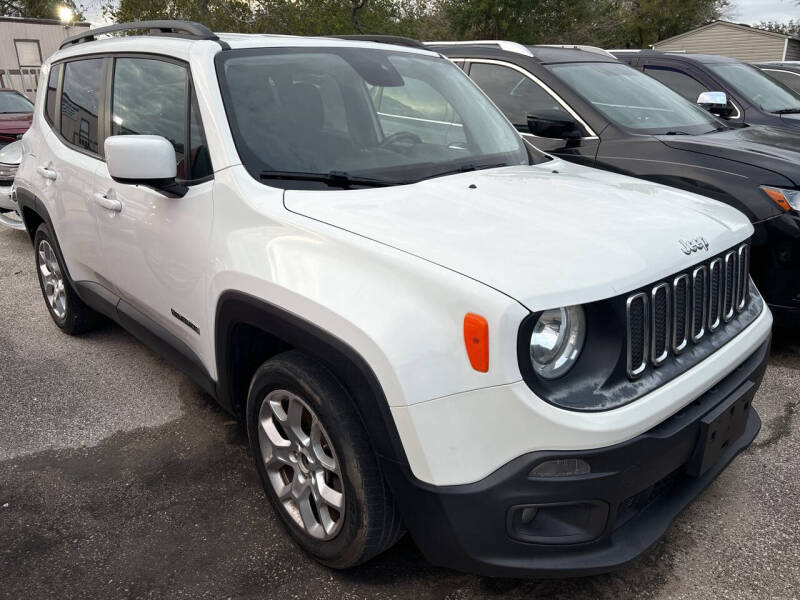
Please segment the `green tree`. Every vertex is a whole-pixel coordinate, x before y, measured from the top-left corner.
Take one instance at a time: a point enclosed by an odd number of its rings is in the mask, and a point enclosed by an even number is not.
[[[15,17],[58,19],[58,6],[66,6],[73,9],[76,21],[81,21],[84,17],[81,8],[74,3],[73,0],[0,0],[0,15]]]
[[[785,35],[794,36],[800,35],[800,20],[791,19],[791,20],[785,22],[765,21],[760,22],[756,27]]]
[[[616,37],[616,47],[645,48],[656,42],[685,32],[720,18],[730,6],[728,0],[619,0],[617,9],[621,26]]]

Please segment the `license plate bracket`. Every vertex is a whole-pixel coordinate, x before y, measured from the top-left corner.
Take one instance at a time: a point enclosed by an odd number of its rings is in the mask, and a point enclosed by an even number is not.
[[[694,477],[700,477],[714,464],[718,461],[722,454],[744,433],[751,408],[751,402],[756,390],[754,382],[746,382],[732,394],[730,398],[722,402],[701,418],[698,439],[693,453],[686,467],[687,475]]]

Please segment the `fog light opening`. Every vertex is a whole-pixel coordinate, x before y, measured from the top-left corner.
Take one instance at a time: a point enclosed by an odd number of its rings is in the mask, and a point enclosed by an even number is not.
[[[542,478],[553,477],[564,477],[584,475],[591,473],[591,467],[585,460],[577,458],[572,458],[568,459],[557,459],[545,461],[539,464],[530,471],[529,476]]]

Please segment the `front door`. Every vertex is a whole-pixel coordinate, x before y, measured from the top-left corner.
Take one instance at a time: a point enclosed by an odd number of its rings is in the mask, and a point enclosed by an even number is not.
[[[107,201],[98,221],[105,262],[105,274],[121,299],[120,311],[152,330],[154,324],[179,340],[200,357],[208,357],[212,337],[206,326],[206,274],[208,267],[209,242],[213,216],[211,166],[197,104],[194,99],[188,65],[168,59],[119,56],[114,58],[110,105],[110,135],[159,135],[172,142],[176,154],[178,178],[190,186],[185,197],[173,198],[148,187],[119,183],[111,179],[105,162],[96,172],[97,186]]]

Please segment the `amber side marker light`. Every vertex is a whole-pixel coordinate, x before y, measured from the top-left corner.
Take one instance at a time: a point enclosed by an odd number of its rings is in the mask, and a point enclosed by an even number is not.
[[[489,366],[489,337],[488,324],[485,318],[477,314],[469,313],[464,316],[464,340],[466,349],[472,368],[480,372],[488,372]]]
[[[787,200],[783,192],[777,188],[773,188],[766,186],[761,186],[761,188],[769,198],[773,200],[779,207],[785,211],[790,211],[792,207]]]

